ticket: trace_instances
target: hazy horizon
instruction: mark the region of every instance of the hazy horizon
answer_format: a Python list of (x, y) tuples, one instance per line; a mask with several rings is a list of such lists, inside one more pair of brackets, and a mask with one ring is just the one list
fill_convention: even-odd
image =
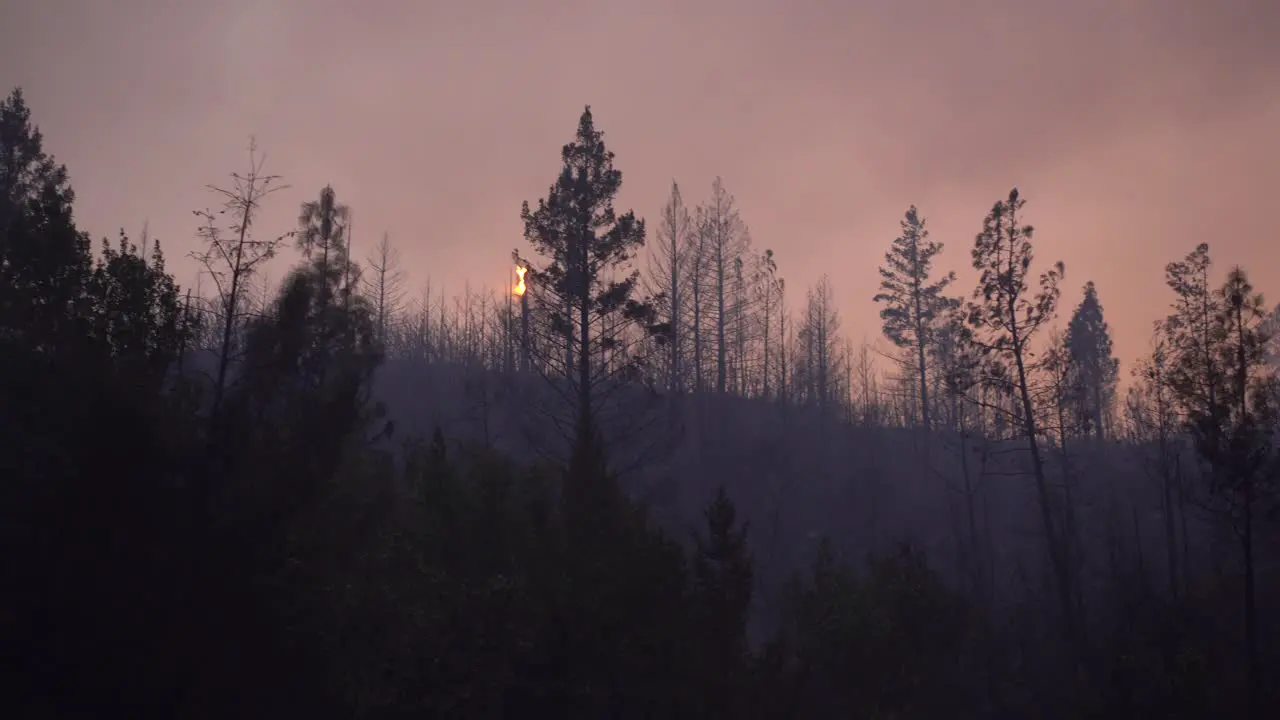
[(185, 286), (194, 279), (195, 210), (216, 202), (204, 187), (245, 168), (250, 134), (291, 188), (273, 197), (259, 226), (265, 234), (291, 230), (299, 207), (329, 182), (354, 212), (354, 256), (361, 260), (385, 230), (402, 252), (411, 295), (428, 276), (453, 295), (466, 284), (503, 291), (512, 247), (522, 247), (519, 203), (545, 196), (583, 105), (590, 105), (625, 178), (618, 206), (650, 219), (650, 239), (674, 178), (691, 206), (705, 198), (717, 174), (736, 197), (757, 249), (774, 248), (794, 308), (822, 272), (830, 275), (847, 338), (879, 338), (876, 270), (908, 205), (917, 204), (945, 249), (937, 269), (959, 271), (958, 292), (972, 289), (968, 250), (988, 208), (1016, 184), (1028, 199), (1026, 218), (1037, 227), (1037, 262), (1066, 262), (1062, 325), (1088, 279), (1096, 282), (1126, 375), (1172, 298), (1163, 283), (1163, 266), (1208, 241), (1219, 271), (1242, 264), (1273, 306), (1280, 298), (1280, 236), (1260, 210), (1280, 186), (1280, 7), (1265, 0), (1231, 0), (1213, 5), (1186, 0), (1083, 0), (1071, 3), (986, 1), (764, 2), (467, 2), (437, 8), (384, 0), (348, 5), (330, 0), (222, 1), (182, 7), (153, 0), (123, 0), (109, 6), (50, 0), (17, 3), (0, 33), (0, 86), (22, 86), (51, 153), (68, 166), (77, 195), (77, 221), (96, 238), (149, 225)]

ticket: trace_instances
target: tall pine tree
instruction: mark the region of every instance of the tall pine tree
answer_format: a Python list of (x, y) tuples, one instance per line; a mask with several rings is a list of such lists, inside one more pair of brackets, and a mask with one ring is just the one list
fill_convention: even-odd
[(1041, 519), (1063, 618), (1065, 634), (1071, 640), (1076, 640), (1075, 596), (1066, 530), (1047, 478), (1034, 402), (1032, 350), (1033, 338), (1054, 318), (1060, 293), (1059, 283), (1066, 269), (1061, 261), (1040, 275), (1033, 290), (1031, 266), (1034, 258), (1032, 241), (1033, 227), (1022, 223), (1021, 211), (1026, 202), (1015, 186), (1004, 201), (997, 202), (985, 218), (982, 232), (976, 237), (972, 253), (972, 266), (981, 275), (967, 308), (968, 322), (987, 362), (983, 380), (993, 390), (1011, 395), (1015, 402), (1011, 417), (1019, 423), (1029, 449)]
[(582, 113), (574, 140), (561, 148), (562, 167), (559, 176), (534, 209), (525, 201), (521, 213), (526, 236), (542, 263), (523, 260), (530, 288), (553, 338), (561, 340), (557, 354), (565, 358), (561, 367), (553, 360), (540, 365), (562, 370), (554, 380), (566, 383), (573, 406), (567, 426), (571, 428), (569, 478), (587, 483), (604, 471), (604, 452), (598, 425), (601, 404), (634, 366), (633, 341), (639, 324), (651, 326), (654, 314), (651, 305), (633, 298), (640, 275), (631, 263), (645, 242), (645, 223), (632, 212), (616, 213), (613, 202), (622, 184), (622, 173), (614, 167), (614, 153), (608, 150), (588, 106)]
[(1270, 485), (1276, 454), (1274, 392), (1265, 365), (1265, 349), (1268, 338), (1263, 327), (1267, 312), (1262, 295), (1255, 292), (1242, 268), (1234, 268), (1221, 288), (1212, 291), (1208, 275), (1210, 264), (1207, 245), (1201, 244), (1181, 263), (1172, 263), (1167, 267), (1168, 283), (1177, 295), (1172, 316), (1164, 323), (1172, 353), (1170, 384), (1207, 471), (1207, 506), (1235, 529), (1242, 553), (1247, 679), (1251, 709), (1257, 711), (1262, 684), (1256, 600), (1256, 527), (1264, 500), (1272, 501)]
[(321, 190), (318, 200), (306, 202), (301, 205), (298, 221), (298, 245), (305, 258), (314, 264), (314, 270), (324, 281), (321, 286), (321, 305), (325, 304), (336, 294), (348, 295), (350, 271), (347, 241), (350, 211), (349, 207), (337, 202), (335, 192), (330, 185)]
[(880, 291), (873, 300), (884, 305), (880, 313), (884, 335), (897, 346), (913, 351), (921, 410), (922, 425), (928, 431), (931, 427), (931, 411), (928, 393), (928, 350), (939, 314), (954, 304), (942, 293), (954, 279), (954, 272), (935, 280), (930, 277), (933, 260), (943, 250), (943, 244), (930, 239), (925, 220), (912, 204), (901, 223), (901, 235), (894, 240), (879, 271), (882, 278)]

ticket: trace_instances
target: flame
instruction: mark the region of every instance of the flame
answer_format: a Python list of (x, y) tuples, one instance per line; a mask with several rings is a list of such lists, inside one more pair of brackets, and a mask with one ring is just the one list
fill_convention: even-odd
[(516, 266), (515, 270), (518, 278), (517, 284), (513, 287), (512, 292), (514, 296), (523, 296), (526, 292), (526, 286), (525, 275), (527, 271), (527, 267)]

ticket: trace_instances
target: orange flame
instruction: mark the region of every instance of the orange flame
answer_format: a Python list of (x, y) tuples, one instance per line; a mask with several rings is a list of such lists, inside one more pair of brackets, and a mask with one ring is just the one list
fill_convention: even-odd
[(518, 278), (517, 284), (513, 287), (512, 292), (514, 296), (523, 296), (526, 292), (526, 286), (525, 275), (527, 271), (527, 268), (520, 266), (516, 266), (515, 270)]

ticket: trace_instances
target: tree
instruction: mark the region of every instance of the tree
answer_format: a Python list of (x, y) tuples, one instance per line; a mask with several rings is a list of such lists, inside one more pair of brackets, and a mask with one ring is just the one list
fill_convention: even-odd
[(732, 324), (732, 351), (730, 355), (730, 388), (734, 393), (744, 397), (751, 393), (750, 346), (754, 344), (755, 337), (750, 328), (752, 317), (752, 297), (749, 292), (749, 284), (745, 269), (744, 256), (740, 254), (734, 259), (730, 287), (730, 317)]
[(695, 283), (700, 279), (710, 285), (711, 299), (716, 347), (716, 392), (723, 393), (727, 391), (729, 350), (728, 326), (732, 312), (732, 286), (735, 262), (748, 250), (750, 240), (735, 204), (735, 199), (725, 188), (721, 178), (717, 177), (713, 183), (711, 198), (706, 204), (699, 206), (697, 214), (697, 231), (699, 235), (699, 269), (705, 271), (705, 275), (695, 273)]
[(1186, 513), (1182, 484), (1175, 470), (1175, 435), (1180, 425), (1168, 379), (1169, 354), (1168, 347), (1158, 323), (1150, 355), (1141, 360), (1132, 372), (1133, 380), (1128, 390), (1125, 407), (1125, 414), (1131, 440), (1139, 445), (1155, 443), (1155, 461), (1161, 492), (1162, 514), (1169, 586), (1171, 597), (1178, 597), (1181, 581), (1185, 581), (1187, 556), (1179, 557), (1177, 519), (1181, 517), (1183, 528), (1183, 541), (1186, 541), (1185, 525)]
[(539, 200), (535, 210), (525, 201), (521, 213), (527, 240), (544, 262), (540, 265), (522, 259), (528, 279), (554, 337), (563, 338), (564, 364), (554, 378), (567, 384), (572, 405), (570, 478), (584, 483), (599, 477), (605, 462), (598, 424), (601, 403), (633, 366), (627, 335), (639, 324), (652, 325), (652, 305), (633, 298), (640, 273), (631, 268), (632, 260), (645, 243), (645, 223), (630, 211), (618, 215), (613, 204), (622, 182), (622, 173), (614, 167), (614, 153), (609, 151), (588, 107), (582, 112), (575, 139), (561, 149), (562, 169), (546, 198)]
[(322, 280), (319, 286), (321, 294), (319, 301), (322, 307), (340, 293), (345, 298), (350, 292), (351, 265), (348, 254), (347, 237), (350, 213), (349, 207), (336, 201), (336, 194), (330, 185), (321, 190), (318, 200), (302, 203), (298, 219), (298, 245), (305, 259), (313, 263), (316, 271)]
[[(0, 530), (6, 551), (5, 592), (0, 594), (0, 635), (5, 636), (3, 664), (15, 669), (19, 691), (5, 702), (20, 715), (108, 713), (125, 705), (120, 699), (149, 692), (156, 706), (165, 708), (175, 693), (159, 687), (183, 665), (176, 620), (179, 610), (176, 576), (188, 576), (187, 516), (182, 502), (194, 410), (174, 369), (189, 327), (179, 302), (180, 293), (155, 245), (149, 261), (124, 237), (93, 255), (88, 236), (73, 223), (72, 190), (65, 169), (47, 155), (19, 90), (0, 105), (0, 398), (0, 433), (6, 438), (0, 451)], [(116, 690), (91, 701), (67, 698), (67, 688), (99, 682)], [(130, 648), (125, 663), (113, 649)]]
[[(262, 266), (275, 256), (278, 246), (288, 235), (258, 239), (251, 231), (266, 197), (289, 186), (279, 184), (280, 176), (263, 174), (266, 156), (258, 154), (256, 142), (252, 137), (249, 144), (249, 164), (246, 173), (233, 173), (231, 187), (209, 185), (208, 189), (222, 199), (222, 208), (216, 213), (210, 209), (193, 211), (201, 222), (197, 232), (206, 247), (191, 254), (214, 281), (218, 295), (218, 305), (221, 334), (214, 391), (213, 407), (216, 415), (224, 398), (231, 364), (235, 356), (234, 343), (242, 317), (249, 283)], [(231, 224), (227, 226), (220, 225), (219, 216), (230, 214)]]
[(405, 276), (400, 266), (400, 252), (391, 244), (388, 233), (384, 233), (380, 242), (366, 261), (372, 272), (365, 282), (365, 293), (372, 302), (378, 341), (385, 347), (388, 341), (388, 323), (400, 314), (404, 300), (404, 288)]
[[(766, 249), (762, 255), (757, 259), (754, 284), (755, 304), (760, 308), (761, 354), (761, 364), (762, 398), (771, 399), (776, 388), (770, 381), (775, 371), (771, 361), (777, 353), (777, 346), (781, 345), (781, 319), (784, 313), (782, 304), (785, 285), (783, 278), (779, 277), (775, 256), (771, 249)], [(774, 331), (775, 319), (779, 322), (777, 334)]]
[(901, 225), (901, 233), (893, 242), (879, 271), (881, 276), (881, 291), (872, 300), (885, 304), (880, 313), (884, 335), (898, 347), (914, 351), (922, 424), (927, 432), (932, 428), (931, 411), (928, 394), (928, 371), (926, 363), (936, 321), (940, 314), (954, 304), (942, 294), (954, 279), (954, 272), (935, 280), (930, 277), (934, 258), (943, 250), (943, 244), (930, 239), (925, 221), (913, 204), (907, 211)]
[(688, 334), (687, 299), (691, 282), (688, 266), (692, 220), (689, 212), (684, 204), (678, 184), (673, 180), (669, 198), (661, 213), (661, 220), (656, 233), (656, 243), (649, 262), (650, 273), (649, 284), (656, 301), (661, 304), (663, 321), (660, 328), (667, 344), (667, 386), (672, 393), (685, 389), (685, 370), (683, 361), (686, 348), (684, 341)]
[(10, 224), (29, 201), (55, 200), (62, 209), (68, 210), (74, 201), (74, 193), (69, 184), (66, 168), (44, 151), (42, 133), (31, 121), (31, 114), (22, 89), (18, 86), (0, 104), (0, 238), (5, 238)]
[(44, 150), (42, 133), (31, 121), (31, 115), (20, 87), (0, 103), (0, 339), (48, 349), (77, 341), (83, 330), (75, 321), (74, 309), (92, 267), (89, 237), (76, 228), (72, 215), (74, 192), (69, 183), (66, 169)]
[(746, 634), (753, 589), (753, 570), (748, 548), (749, 522), (738, 523), (735, 507), (721, 485), (710, 505), (703, 512), (706, 525), (706, 533), (695, 533), (692, 563), (693, 601), (692, 613), (698, 630), (706, 676), (707, 705), (703, 717), (737, 717), (738, 713), (732, 711), (742, 700), (743, 689), (739, 672), (748, 647)]
[(1031, 266), (1034, 259), (1032, 242), (1033, 226), (1022, 224), (1020, 213), (1026, 202), (1014, 187), (1006, 200), (997, 202), (985, 218), (982, 232), (976, 236), (972, 254), (972, 265), (980, 274), (979, 282), (966, 306), (968, 322), (985, 357), (984, 382), (1003, 392), (1011, 392), (1017, 402), (1018, 415), (1030, 454), (1043, 530), (1068, 637), (1075, 638), (1073, 594), (1066, 536), (1059, 523), (1047, 479), (1039, 439), (1040, 433), (1033, 404), (1031, 343), (1035, 337), (1054, 317), (1060, 293), (1059, 284), (1065, 270), (1061, 261), (1040, 275), (1035, 289), (1030, 286)]
[(1080, 423), (1085, 433), (1102, 438), (1107, 434), (1119, 375), (1119, 362), (1112, 356), (1112, 341), (1094, 283), (1090, 281), (1085, 284), (1083, 299), (1071, 317), (1065, 339), (1069, 363), (1068, 369), (1071, 398), (1076, 406), (1076, 421)]
[[(1075, 498), (1076, 475), (1069, 446), (1070, 439), (1078, 433), (1083, 419), (1073, 410), (1081, 393), (1077, 369), (1072, 358), (1066, 335), (1055, 327), (1050, 330), (1038, 364), (1044, 382), (1039, 393), (1041, 415), (1038, 420), (1040, 430), (1048, 437), (1056, 435), (1056, 447), (1059, 463), (1060, 483), (1064, 497), (1064, 545), (1073, 554), (1080, 543)], [(1070, 572), (1075, 573), (1080, 569), (1073, 565)]]
[(972, 332), (959, 308), (953, 308), (939, 322), (934, 341), (930, 347), (934, 366), (941, 380), (940, 384), (947, 399), (948, 417), (947, 428), (959, 435), (959, 457), (961, 465), (962, 493), (964, 498), (967, 536), (960, 549), (961, 565), (965, 569), (972, 595), (978, 597), (984, 587), (984, 574), (981, 563), (976, 501), (979, 489), (970, 466), (970, 439), (974, 424), (970, 417), (969, 409), (974, 403), (967, 401), (967, 395), (980, 381), (982, 356), (973, 340)]
[(1264, 359), (1271, 370), (1276, 373), (1280, 373), (1280, 303), (1268, 314), (1266, 319), (1260, 327), (1261, 331), (1267, 339), (1264, 348)]
[(710, 268), (708, 248), (709, 244), (709, 236), (703, 229), (702, 209), (699, 205), (696, 216), (694, 232), (688, 235), (686, 254), (689, 268), (690, 320), (690, 339), (692, 344), (693, 386), (695, 392), (701, 392), (706, 389), (706, 355), (707, 337), (705, 325), (709, 307), (708, 299)]
[(836, 371), (839, 361), (839, 333), (840, 319), (835, 307), (829, 279), (824, 274), (809, 293), (805, 312), (796, 336), (803, 365), (796, 369), (803, 374), (803, 384), (808, 402), (825, 411), (838, 397), (836, 390), (838, 375)]
[(1211, 262), (1208, 243), (1201, 243), (1182, 261), (1166, 265), (1166, 282), (1175, 295), (1172, 313), (1166, 318), (1163, 327), (1169, 346), (1171, 364), (1168, 369), (1169, 381), (1185, 407), (1211, 408), (1217, 405), (1220, 388), (1225, 381), (1220, 363), (1220, 346), (1225, 339), (1223, 326), (1216, 321), (1222, 311), (1220, 298), (1215, 295), (1209, 277)]
[(87, 292), (93, 300), (90, 307), (92, 332), (103, 344), (118, 370), (157, 393), (163, 389), (171, 368), (183, 352), (197, 319), (191, 316), (180, 300), (180, 288), (166, 271), (164, 256), (159, 241), (152, 242), (150, 260), (143, 256), (122, 232), (115, 248), (103, 239), (101, 253), (88, 282)]
[[(1268, 339), (1262, 330), (1267, 311), (1262, 295), (1255, 292), (1244, 270), (1236, 266), (1216, 293), (1206, 294), (1209, 260), (1205, 244), (1190, 255), (1186, 264), (1170, 264), (1170, 284), (1178, 294), (1174, 314), (1166, 323), (1172, 338), (1178, 341), (1174, 365), (1178, 372), (1173, 387), (1200, 455), (1207, 467), (1209, 509), (1232, 525), (1241, 544), (1244, 578), (1244, 617), (1249, 697), (1252, 709), (1257, 712), (1261, 686), (1256, 597), (1256, 525), (1262, 500), (1266, 497), (1275, 450), (1273, 395), (1265, 367), (1265, 349)], [(1214, 312), (1205, 318), (1206, 307)]]

